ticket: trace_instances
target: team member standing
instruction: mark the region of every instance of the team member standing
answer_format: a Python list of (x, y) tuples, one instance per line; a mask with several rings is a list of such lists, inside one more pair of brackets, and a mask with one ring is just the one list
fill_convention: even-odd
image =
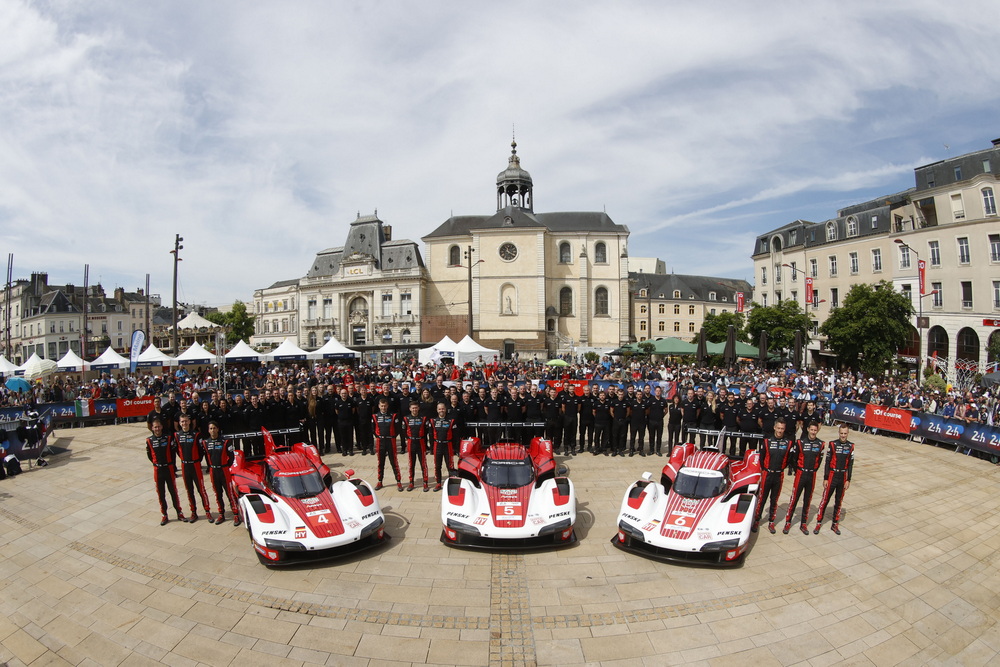
[(370, 392), (367, 384), (361, 384), (358, 394), (353, 397), (356, 413), (355, 442), (364, 454), (373, 452), (372, 429), (372, 417), (377, 407), (377, 402), (374, 395)]
[(611, 435), (611, 416), (612, 406), (605, 391), (601, 390), (598, 394), (598, 397), (593, 406), (594, 432), (594, 441), (593, 454), (596, 455), (603, 453), (607, 456), (610, 449)]
[(757, 403), (751, 398), (747, 398), (744, 407), (738, 414), (738, 426), (741, 433), (743, 434), (740, 440), (739, 458), (743, 458), (748, 449), (758, 449), (759, 443), (759, 439), (750, 435), (760, 433), (760, 427), (757, 415)]
[(389, 400), (384, 397), (379, 400), (379, 411), (373, 417), (373, 434), (375, 442), (378, 470), (378, 480), (375, 489), (379, 490), (383, 488), (384, 469), (386, 457), (389, 456), (390, 464), (397, 480), (397, 489), (402, 491), (402, 486), (396, 450), (396, 441), (398, 416), (389, 411)]
[(238, 526), (241, 522), (230, 483), (230, 469), (234, 456), (234, 450), (232, 445), (228, 440), (221, 438), (221, 432), (218, 422), (213, 420), (208, 423), (209, 437), (204, 443), (205, 456), (209, 466), (210, 475), (219, 513), (215, 523), (222, 524), (225, 520), (225, 507), (222, 496), (227, 496), (234, 516), (234, 525)]
[(579, 413), (582, 403), (582, 397), (578, 396), (573, 385), (567, 384), (563, 392), (563, 452), (569, 456), (575, 453), (576, 438), (579, 420)]
[(342, 388), (334, 404), (337, 416), (338, 447), (342, 456), (354, 456), (354, 433), (357, 417), (355, 404), (346, 388)]
[(204, 483), (203, 471), (201, 463), (204, 456), (201, 438), (192, 428), (189, 416), (183, 415), (180, 421), (180, 429), (174, 436), (176, 451), (180, 458), (183, 483), (186, 490), (190, 506), (190, 515), (189, 522), (194, 523), (197, 519), (197, 504), (194, 493), (196, 489), (202, 501), (208, 522), (213, 522), (209, 502)]
[(689, 388), (681, 404), (682, 414), (682, 438), (681, 443), (694, 442), (694, 435), (689, 432), (697, 428), (702, 407), (701, 401), (696, 397), (694, 389)]
[(803, 503), (800, 526), (801, 532), (807, 536), (809, 532), (807, 525), (810, 505), (815, 484), (816, 473), (819, 468), (823, 458), (824, 443), (818, 437), (820, 426), (818, 422), (810, 422), (806, 428), (806, 438), (798, 441), (792, 462), (795, 468), (794, 484), (783, 530), (784, 535), (789, 533), (792, 517), (801, 495)]
[(594, 444), (594, 431), (595, 427), (594, 414), (594, 406), (597, 400), (593, 385), (589, 384), (584, 387), (584, 393), (581, 398), (579, 414), (579, 451), (582, 453), (588, 450), (595, 451)]
[(154, 481), (161, 512), (161, 526), (168, 523), (167, 508), (165, 492), (169, 492), (178, 520), (182, 521), (186, 520), (180, 506), (175, 481), (175, 455), (174, 444), (171, 438), (164, 434), (164, 428), (162, 420), (155, 416), (151, 421), (152, 435), (146, 439), (147, 456), (154, 467)]
[(650, 455), (654, 453), (659, 456), (662, 456), (662, 440), (667, 403), (662, 394), (662, 386), (657, 385), (651, 396), (647, 401), (648, 408), (647, 421), (647, 429), (650, 446)]
[(776, 532), (774, 524), (778, 501), (781, 491), (783, 479), (788, 462), (792, 447), (792, 442), (784, 436), (786, 425), (784, 419), (780, 418), (774, 423), (774, 437), (765, 439), (762, 449), (761, 462), (761, 483), (759, 495), (759, 501), (752, 526), (752, 531), (756, 532), (762, 514), (764, 503), (770, 500), (768, 520), (768, 529), (772, 534)]
[(456, 420), (447, 416), (447, 408), (442, 404), (438, 404), (437, 410), (438, 414), (431, 424), (431, 436), (433, 440), (433, 447), (436, 485), (434, 491), (440, 491), (442, 487), (442, 462), (445, 463), (449, 475), (453, 474), (454, 469), (453, 458), (453, 446), (456, 428)]
[[(718, 410), (719, 406), (716, 395), (713, 391), (708, 391), (700, 410), (698, 424), (700, 430), (705, 431), (716, 431), (718, 428)], [(719, 436), (709, 433), (702, 432), (700, 435), (700, 447), (704, 449), (706, 446), (713, 447)]]
[(739, 429), (739, 415), (741, 408), (734, 393), (729, 393), (724, 403), (720, 402), (718, 413), (721, 427), (725, 429), (727, 433), (725, 437), (725, 441), (721, 443), (722, 447), (722, 453), (726, 453), (730, 456), (734, 457), (738, 455), (739, 439), (734, 433)]
[[(409, 467), (409, 483), (406, 490), (412, 491), (414, 487), (414, 477), (417, 458), (419, 460), (423, 481), (423, 491), (428, 491), (428, 480), (426, 455), (429, 426), (430, 421), (421, 414), (421, 407), (418, 403), (410, 402), (410, 414), (403, 417), (401, 425), (403, 437), (407, 447)], [(439, 403), (439, 407), (444, 403)]]
[(683, 444), (682, 437), (683, 413), (682, 398), (680, 392), (676, 392), (669, 402), (667, 408), (668, 456), (671, 454), (673, 449), (676, 445)]
[(637, 392), (632, 400), (629, 412), (629, 430), (630, 434), (629, 445), (629, 457), (635, 456), (636, 450), (636, 442), (638, 439), (638, 452), (640, 456), (645, 456), (644, 447), (644, 443), (647, 421), (647, 407), (643, 392)]
[(612, 403), (612, 407), (611, 414), (612, 418), (611, 441), (611, 456), (625, 456), (625, 449), (628, 433), (628, 425), (630, 402), (625, 393), (624, 389), (619, 386), (616, 390), (616, 395)]
[(543, 407), (545, 418), (545, 437), (551, 441), (553, 446), (553, 452), (558, 452), (561, 446), (562, 428), (562, 402), (554, 387), (548, 387), (547, 394), (543, 402)]
[(840, 424), (838, 431), (838, 440), (829, 442), (825, 470), (825, 487), (818, 514), (814, 534), (819, 532), (831, 493), (835, 495), (834, 513), (833, 522), (831, 528), (835, 534), (840, 535), (839, 524), (841, 516), (843, 496), (850, 484), (853, 469), (855, 445), (847, 439), (851, 429), (845, 424)]

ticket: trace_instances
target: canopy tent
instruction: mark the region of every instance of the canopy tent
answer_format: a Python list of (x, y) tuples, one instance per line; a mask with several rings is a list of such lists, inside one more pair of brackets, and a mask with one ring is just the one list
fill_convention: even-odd
[(254, 350), (244, 341), (240, 340), (229, 352), (225, 354), (225, 359), (227, 363), (261, 362), (262, 355)]
[(348, 348), (334, 338), (330, 338), (324, 345), (310, 354), (310, 358), (329, 359), (347, 359), (360, 357), (360, 353)]
[(4, 356), (0, 355), (0, 376), (9, 376), (14, 375), (16, 370), (18, 366), (11, 362)]
[[(192, 311), (176, 323), (179, 331), (184, 330), (200, 330), (204, 329), (213, 330), (221, 330), (225, 328), (206, 319), (196, 312)], [(166, 331), (172, 331), (174, 326), (169, 326)]]
[(195, 342), (186, 350), (176, 358), (176, 362), (181, 365), (205, 365), (218, 363), (218, 357), (208, 351), (199, 343)]
[(85, 361), (71, 350), (67, 350), (66, 354), (57, 362), (57, 372), (84, 372), (90, 369), (91, 364)]
[[(735, 353), (737, 358), (755, 358), (759, 356), (759, 351), (757, 347), (736, 340), (735, 345)], [(709, 354), (721, 355), (725, 353), (725, 343), (710, 343), (707, 344), (707, 350)]]
[(90, 364), (91, 370), (96, 370), (100, 371), (111, 370), (124, 369), (129, 367), (130, 363), (129, 359), (124, 357), (116, 352), (110, 345), (105, 351)]
[(450, 337), (446, 335), (437, 343), (427, 348), (424, 348), (418, 351), (418, 360), (420, 364), (435, 363), (439, 361), (443, 356), (454, 357), (457, 344)]
[(697, 350), (697, 345), (681, 339), (672, 337), (664, 337), (653, 340), (653, 354), (660, 355), (671, 355), (675, 356), (696, 354)]
[(137, 360), (137, 368), (148, 368), (173, 366), (177, 365), (177, 361), (157, 348), (155, 345), (150, 344), (150, 346), (140, 354)]
[(282, 361), (305, 360), (311, 356), (308, 353), (293, 342), (291, 338), (286, 338), (280, 345), (269, 353), (263, 355), (262, 359), (265, 361)]
[(16, 375), (23, 376), (26, 380), (31, 381), (50, 374), (57, 370), (57, 365), (55, 361), (38, 357), (34, 352), (26, 362), (15, 371)]
[(475, 362), (481, 357), (486, 361), (492, 361), (492, 356), (498, 356), (499, 352), (498, 350), (485, 347), (481, 345), (469, 336), (467, 334), (463, 339), (456, 344), (454, 349), (455, 357), (455, 363), (461, 365), (471, 362)]

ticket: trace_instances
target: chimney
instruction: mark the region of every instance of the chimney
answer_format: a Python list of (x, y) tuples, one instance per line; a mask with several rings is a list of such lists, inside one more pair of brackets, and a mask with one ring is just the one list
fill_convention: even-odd
[(995, 147), (1000, 147), (1000, 138), (999, 138), (992, 140), (992, 145)]
[(120, 303), (124, 303), (125, 291), (123, 287), (116, 287), (114, 291), (114, 299)]
[(384, 239), (387, 242), (392, 240), (392, 225), (383, 225), (383, 229)]

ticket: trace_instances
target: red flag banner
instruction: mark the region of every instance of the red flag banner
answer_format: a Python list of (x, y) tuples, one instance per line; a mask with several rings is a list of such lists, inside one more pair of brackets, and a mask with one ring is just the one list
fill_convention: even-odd
[(136, 417), (144, 417), (153, 409), (154, 397), (144, 397), (133, 399), (118, 399), (116, 403), (117, 418)]
[(907, 434), (911, 433), (911, 411), (871, 404), (867, 404), (865, 412), (865, 425), (869, 427)]

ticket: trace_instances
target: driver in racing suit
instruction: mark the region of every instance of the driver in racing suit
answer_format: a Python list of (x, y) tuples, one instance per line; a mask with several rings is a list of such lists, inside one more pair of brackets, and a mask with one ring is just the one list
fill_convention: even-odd
[(208, 427), (209, 437), (204, 443), (205, 455), (208, 465), (219, 514), (215, 522), (218, 526), (225, 521), (225, 506), (223, 500), (224, 493), (228, 497), (234, 517), (234, 525), (238, 526), (241, 522), (230, 483), (230, 468), (234, 458), (234, 447), (227, 439), (222, 439), (219, 424), (216, 420), (210, 420)]
[(152, 435), (146, 439), (146, 455), (154, 466), (154, 481), (161, 511), (161, 526), (165, 525), (168, 521), (165, 491), (169, 492), (179, 521), (186, 521), (179, 503), (175, 481), (175, 453), (172, 439), (164, 433), (164, 423), (159, 417), (154, 417), (151, 422)]
[(453, 451), (456, 426), (456, 420), (448, 417), (446, 407), (439, 403), (437, 407), (437, 417), (431, 422), (431, 436), (433, 440), (433, 444), (435, 475), (435, 491), (440, 491), (442, 487), (441, 474), (443, 461), (450, 476), (454, 472)]
[(375, 441), (378, 466), (378, 480), (375, 490), (383, 489), (383, 480), (386, 457), (388, 456), (393, 471), (397, 480), (397, 489), (403, 491), (395, 444), (396, 436), (397, 415), (389, 412), (389, 399), (383, 396), (379, 401), (379, 411), (373, 415), (373, 436)]
[(807, 424), (806, 431), (807, 437), (799, 442), (792, 461), (795, 471), (794, 484), (783, 530), (783, 534), (788, 534), (791, 527), (791, 520), (800, 496), (803, 503), (800, 525), (800, 531), (806, 535), (810, 534), (807, 527), (810, 504), (814, 490), (816, 474), (822, 462), (824, 445), (823, 441), (817, 437), (820, 426), (818, 421), (811, 421)]
[[(413, 401), (410, 405), (410, 414), (403, 417), (401, 426), (408, 454), (409, 468), (409, 483), (406, 489), (411, 492), (414, 488), (414, 476), (417, 458), (419, 460), (423, 478), (423, 491), (428, 491), (427, 457), (426, 459), (427, 442), (430, 420), (420, 415), (420, 405)], [(439, 402), (437, 406), (439, 410), (444, 404)]]
[(853, 468), (855, 445), (847, 439), (851, 429), (843, 423), (839, 426), (838, 439), (829, 443), (825, 471), (825, 487), (818, 514), (814, 534), (819, 532), (831, 493), (835, 493), (834, 516), (831, 528), (835, 534), (840, 535), (839, 524), (841, 516), (843, 495), (849, 487)]
[(778, 500), (780, 495), (785, 469), (788, 465), (793, 446), (792, 441), (784, 437), (786, 425), (784, 419), (779, 417), (774, 424), (774, 436), (764, 440), (760, 461), (762, 478), (759, 494), (759, 500), (751, 530), (756, 533), (765, 502), (770, 498), (768, 529), (772, 534), (776, 532), (774, 523)]
[(201, 463), (204, 456), (201, 439), (198, 433), (191, 428), (191, 421), (189, 416), (185, 414), (180, 416), (180, 430), (174, 434), (176, 452), (180, 457), (182, 465), (181, 469), (183, 482), (190, 505), (191, 514), (188, 521), (194, 523), (197, 519), (197, 504), (194, 493), (196, 488), (202, 501), (208, 522), (213, 521), (210, 509), (209, 500), (205, 488)]

